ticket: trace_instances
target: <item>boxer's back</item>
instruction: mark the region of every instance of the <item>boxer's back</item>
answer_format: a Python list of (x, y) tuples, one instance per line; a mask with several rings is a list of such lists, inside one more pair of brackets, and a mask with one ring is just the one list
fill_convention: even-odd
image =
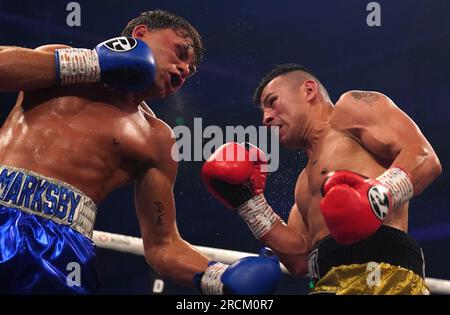
[(137, 176), (140, 163), (151, 163), (152, 148), (151, 137), (158, 129), (165, 128), (163, 123), (140, 110), (138, 106), (106, 90), (98, 85), (91, 86), (62, 88), (20, 93), (16, 105), (0, 130), (0, 164), (8, 165), (32, 170), (46, 176), (55, 178), (73, 185), (91, 197), (97, 204), (114, 189), (127, 183)]

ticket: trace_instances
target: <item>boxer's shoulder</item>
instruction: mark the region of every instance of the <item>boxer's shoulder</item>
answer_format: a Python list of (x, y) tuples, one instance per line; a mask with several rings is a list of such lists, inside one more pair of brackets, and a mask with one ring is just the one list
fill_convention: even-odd
[(160, 119), (155, 116), (144, 116), (147, 122), (150, 127), (151, 132), (148, 135), (148, 141), (155, 142), (160, 145), (164, 145), (168, 143), (171, 145), (176, 141), (176, 137), (171, 127), (167, 123)]
[(153, 115), (146, 113), (144, 115), (148, 128), (149, 126), (148, 132), (144, 132), (145, 136), (143, 145), (140, 145), (140, 149), (141, 153), (139, 154), (141, 162), (144, 162), (146, 165), (159, 166), (175, 163), (175, 159), (171, 158), (172, 148), (175, 145), (176, 139), (175, 135), (172, 129), (167, 123)]
[(343, 113), (348, 114), (350, 113), (355, 114), (362, 113), (370, 111), (374, 111), (378, 109), (382, 109), (384, 107), (393, 105), (392, 100), (387, 96), (379, 92), (373, 91), (352, 90), (342, 94), (338, 100), (335, 105), (334, 112), (342, 114)]
[(383, 117), (388, 109), (392, 108), (393, 102), (385, 95), (379, 92), (371, 91), (352, 90), (342, 94), (334, 106), (330, 121), (331, 125), (336, 129), (341, 130), (353, 130), (370, 123), (380, 121), (378, 122), (383, 122)]

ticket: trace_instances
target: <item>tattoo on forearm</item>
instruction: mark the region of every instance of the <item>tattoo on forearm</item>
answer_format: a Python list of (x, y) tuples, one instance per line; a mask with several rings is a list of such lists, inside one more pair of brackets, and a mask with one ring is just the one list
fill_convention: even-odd
[(154, 202), (154, 204), (156, 208), (156, 225), (164, 225), (163, 217), (165, 214), (165, 209), (162, 203), (163, 202), (158, 201), (156, 202)]
[(354, 91), (350, 93), (354, 99), (362, 101), (369, 105), (370, 105), (375, 101), (377, 100), (378, 96), (378, 94), (377, 93), (361, 91)]

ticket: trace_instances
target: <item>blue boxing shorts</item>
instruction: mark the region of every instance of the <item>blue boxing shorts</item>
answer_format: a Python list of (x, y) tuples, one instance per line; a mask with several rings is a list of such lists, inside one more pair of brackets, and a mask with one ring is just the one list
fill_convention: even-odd
[(91, 199), (74, 187), (55, 179), (49, 178), (27, 170), (13, 167), (0, 165), (0, 294), (94, 294), (98, 292), (99, 284), (95, 254), (95, 244), (91, 241), (96, 212), (96, 205)]

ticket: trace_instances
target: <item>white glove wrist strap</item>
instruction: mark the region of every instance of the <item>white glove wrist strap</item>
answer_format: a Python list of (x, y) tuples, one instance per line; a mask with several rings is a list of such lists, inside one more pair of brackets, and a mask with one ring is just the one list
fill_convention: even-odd
[(263, 194), (259, 194), (246, 202), (237, 209), (238, 213), (246, 223), (255, 237), (258, 239), (262, 239), (272, 228), (277, 221), (281, 221), (281, 219), (272, 209), (267, 203), (265, 199)]
[(391, 208), (394, 209), (400, 206), (412, 198), (414, 194), (414, 187), (412, 181), (410, 177), (406, 172), (401, 169), (397, 167), (392, 167), (385, 171), (383, 174), (376, 178), (381, 184), (388, 188), (392, 203)]
[(59, 76), (59, 83), (61, 86), (79, 83), (83, 83), (98, 82), (100, 79), (100, 67), (97, 53), (93, 50), (89, 49), (69, 48), (57, 49), (56, 52), (57, 64)]
[(223, 295), (223, 284), (221, 280), (222, 275), (229, 266), (218, 262), (217, 262), (206, 269), (202, 277), (201, 282), (201, 290), (203, 294), (208, 295)]

